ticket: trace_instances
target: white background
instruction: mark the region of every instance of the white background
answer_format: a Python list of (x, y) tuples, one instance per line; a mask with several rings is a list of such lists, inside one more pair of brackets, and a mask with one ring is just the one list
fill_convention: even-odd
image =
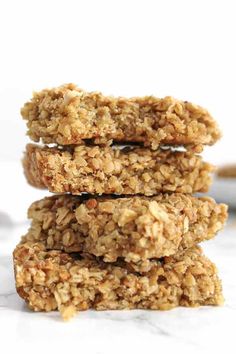
[[(172, 96), (199, 104), (208, 109), (218, 121), (224, 133), (222, 140), (214, 146), (205, 150), (206, 158), (216, 164), (236, 161), (235, 151), (236, 145), (235, 129), (236, 57), (235, 41), (236, 25), (235, 1), (192, 0), (162, 1), (155, 0), (81, 1), (77, 0), (55, 1), (0, 0), (0, 193), (0, 212), (7, 213), (10, 220), (19, 222), (26, 218), (26, 209), (31, 201), (44, 194), (26, 186), (19, 163), (26, 142), (24, 122), (20, 118), (20, 108), (31, 96), (32, 92), (64, 83), (73, 82), (85, 90), (98, 90), (106, 94), (134, 96), (141, 95)], [(98, 353), (103, 353), (101, 345)], [(53, 333), (53, 320), (51, 329)]]

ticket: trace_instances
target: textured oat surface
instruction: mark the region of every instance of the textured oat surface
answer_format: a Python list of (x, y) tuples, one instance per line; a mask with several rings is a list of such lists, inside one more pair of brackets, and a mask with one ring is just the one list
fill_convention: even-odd
[(109, 198), (100, 197), (94, 198), (77, 197), (69, 195), (57, 195), (45, 198), (32, 204), (28, 212), (28, 217), (33, 220), (26, 236), (27, 241), (44, 241), (47, 249), (59, 249), (68, 252), (83, 252), (102, 257), (105, 262), (115, 262), (120, 256), (127, 262), (132, 262), (143, 268), (148, 267), (148, 260), (173, 254), (180, 250), (190, 247), (201, 241), (212, 238), (222, 228), (227, 216), (227, 207), (222, 204), (217, 204), (212, 198), (196, 198), (188, 195), (178, 194), (166, 194), (153, 197)]
[(153, 151), (146, 148), (134, 147), (127, 147), (123, 148), (90, 146), (79, 146), (65, 149), (42, 147), (30, 144), (26, 148), (26, 152), (23, 162), (26, 177), (30, 184), (37, 187), (48, 188), (52, 192), (62, 193), (69, 192), (77, 195), (85, 192), (93, 194), (135, 194), (154, 195), (160, 192), (179, 192), (184, 193), (207, 192), (211, 181), (210, 173), (212, 172), (213, 168), (210, 164), (203, 162), (201, 157), (191, 152), (180, 152), (162, 149)]
[(141, 142), (155, 149), (161, 144), (182, 145), (198, 145), (207, 144), (211, 145), (219, 139), (220, 131), (215, 121), (205, 109), (186, 101), (180, 101), (168, 96), (162, 99), (153, 97), (133, 98), (129, 99), (123, 98), (106, 97), (96, 92), (88, 93), (78, 88), (73, 83), (56, 88), (48, 89), (35, 93), (31, 101), (26, 103), (21, 111), (23, 118), (27, 121), (28, 133), (32, 140), (37, 141), (41, 138), (44, 143), (57, 143), (62, 145), (73, 144), (80, 144), (83, 139), (91, 139), (98, 144), (106, 144), (110, 141)]
[(17, 245), (14, 254), (14, 260), (16, 287), (19, 294), (28, 304), (30, 308), (36, 311), (48, 311), (59, 309), (66, 320), (78, 310), (85, 310), (93, 307), (98, 310), (115, 309), (131, 309), (135, 308), (167, 310), (179, 306), (219, 305), (223, 303), (221, 284), (215, 266), (202, 253), (201, 249), (196, 247), (171, 257), (166, 257), (155, 263), (149, 272), (142, 274), (130, 271), (122, 264), (111, 265), (93, 258), (74, 259), (68, 254), (58, 251), (47, 251), (43, 243), (28, 243)]

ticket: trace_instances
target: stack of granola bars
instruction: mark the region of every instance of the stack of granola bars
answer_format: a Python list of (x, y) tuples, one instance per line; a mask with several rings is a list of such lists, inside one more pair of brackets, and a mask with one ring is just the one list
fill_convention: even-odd
[(131, 99), (106, 97), (99, 93), (87, 93), (71, 84), (33, 94), (32, 100), (23, 106), (22, 115), (27, 122), (29, 136), (36, 142), (40, 140), (47, 145), (28, 144), (23, 163), (28, 183), (36, 187), (45, 188), (56, 194), (35, 202), (29, 208), (28, 215), (32, 222), (28, 231), (14, 251), (16, 287), (19, 294), (34, 311), (58, 309), (66, 320), (78, 310), (93, 308), (100, 310), (111, 309), (159, 309), (164, 310), (179, 306), (218, 305), (223, 301), (221, 285), (215, 265), (205, 257), (197, 243), (213, 238), (222, 227), (227, 217), (227, 208), (210, 198), (192, 196), (196, 192), (206, 192), (210, 184), (213, 167), (201, 159), (200, 153), (204, 145), (212, 145), (219, 139), (220, 133), (216, 123), (206, 110), (198, 106), (168, 97), (161, 99), (149, 97)]

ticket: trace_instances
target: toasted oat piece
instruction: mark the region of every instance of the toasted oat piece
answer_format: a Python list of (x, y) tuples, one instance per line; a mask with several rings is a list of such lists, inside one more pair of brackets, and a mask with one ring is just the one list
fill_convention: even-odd
[(97, 144), (107, 144), (112, 141), (117, 142), (143, 142), (145, 146), (150, 146), (155, 150), (160, 144), (183, 145), (200, 145), (204, 144), (211, 145), (215, 143), (221, 135), (217, 124), (205, 109), (186, 101), (180, 101), (168, 96), (162, 99), (154, 97), (132, 98), (122, 98), (106, 97), (97, 92), (88, 93), (71, 84), (67, 84), (54, 89), (48, 89), (35, 93), (31, 101), (26, 103), (21, 111), (23, 118), (27, 120), (28, 134), (32, 140), (37, 141), (41, 138), (44, 143), (57, 143), (62, 145), (79, 144), (85, 139), (92, 139)]
[(206, 258), (199, 247), (195, 247), (171, 257), (166, 257), (155, 262), (150, 271), (144, 274), (133, 272), (126, 268), (125, 263), (112, 265), (96, 259), (87, 258), (75, 259), (69, 254), (58, 251), (47, 251), (43, 243), (34, 243), (28, 242), (17, 246), (14, 252), (14, 264), (17, 293), (27, 302), (29, 307), (35, 311), (49, 311), (59, 309), (65, 320), (73, 316), (76, 310), (85, 310), (92, 308), (99, 310), (132, 309), (137, 308), (141, 309), (166, 310), (179, 306), (219, 305), (223, 303), (222, 289), (215, 265)]
[(149, 264), (142, 264), (147, 260), (171, 255), (182, 249), (188, 248), (204, 240), (212, 238), (222, 228), (227, 216), (227, 207), (223, 204), (217, 204), (212, 198), (198, 198), (182, 194), (160, 195), (153, 197), (107, 198), (103, 197), (91, 198), (79, 197), (68, 195), (57, 195), (45, 198), (32, 204), (28, 211), (28, 217), (32, 220), (32, 224), (22, 241), (44, 241), (47, 249), (59, 249), (68, 252), (78, 252), (89, 253), (101, 258), (106, 262), (114, 262), (120, 257), (126, 261), (135, 263), (143, 269)]
[(135, 194), (154, 195), (160, 192), (179, 192), (184, 193), (207, 192), (211, 181), (210, 173), (214, 170), (211, 164), (203, 162), (201, 157), (191, 152), (179, 152), (168, 150), (159, 150), (153, 151), (146, 148), (132, 147), (121, 148), (90, 146), (79, 146), (68, 149), (50, 148), (29, 144), (26, 148), (26, 152), (23, 162), (26, 177), (30, 184), (37, 187), (48, 188), (50, 192), (62, 193), (69, 192), (73, 194), (78, 195), (84, 192), (94, 194)]

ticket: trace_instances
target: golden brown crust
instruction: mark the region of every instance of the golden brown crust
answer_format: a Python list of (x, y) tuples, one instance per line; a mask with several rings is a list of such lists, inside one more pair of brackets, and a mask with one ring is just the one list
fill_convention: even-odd
[(65, 319), (71, 317), (76, 310), (85, 310), (92, 307), (97, 310), (118, 309), (154, 309), (167, 310), (177, 306), (221, 305), (223, 301), (221, 285), (215, 265), (204, 256), (200, 248), (196, 247), (171, 257), (167, 257), (155, 263), (149, 272), (142, 274), (131, 272), (123, 265), (111, 265), (92, 258), (84, 258), (76, 260), (69, 255), (60, 251), (47, 251), (43, 243), (28, 243), (17, 245), (13, 255), (15, 272), (16, 288), (20, 296), (25, 299), (31, 309), (35, 311), (49, 311), (59, 309)]
[(42, 147), (35, 145), (29, 144), (26, 148), (25, 156), (23, 161), (25, 174), (28, 181), (32, 186), (43, 188), (48, 188), (50, 192), (63, 193), (67, 192), (78, 195), (84, 192), (94, 194), (135, 194), (154, 195), (160, 192), (179, 192), (183, 193), (206, 192), (211, 182), (211, 178), (210, 174), (213, 169), (212, 165), (203, 162), (201, 157), (191, 152), (180, 152), (162, 149), (153, 151), (146, 148), (134, 147), (119, 148), (115, 147), (82, 146), (72, 147), (65, 149)]
[(147, 260), (171, 255), (180, 250), (188, 248), (204, 240), (212, 238), (222, 228), (227, 216), (227, 207), (223, 204), (217, 204), (212, 198), (197, 198), (187, 195), (179, 194), (161, 195), (153, 197), (141, 197), (121, 198), (101, 197), (93, 198), (77, 197), (69, 195), (61, 195), (48, 197), (33, 203), (28, 211), (28, 217), (32, 220), (32, 224), (22, 241), (44, 241), (47, 249), (59, 249), (68, 252), (78, 252), (89, 253), (102, 258), (106, 262), (114, 262), (121, 257), (127, 262), (133, 262), (143, 269), (149, 266)]
[(220, 132), (216, 123), (206, 110), (192, 103), (180, 101), (168, 96), (162, 99), (153, 97), (133, 98), (122, 98), (106, 97), (96, 92), (88, 93), (78, 88), (73, 83), (56, 88), (48, 89), (35, 93), (31, 101), (26, 103), (21, 111), (23, 118), (27, 120), (28, 134), (32, 140), (37, 141), (41, 138), (44, 143), (57, 143), (61, 145), (80, 144), (85, 139), (92, 139), (97, 144), (107, 144), (112, 141), (117, 142), (143, 142), (146, 146), (150, 146), (155, 150), (160, 144), (177, 145), (212, 145), (220, 138)]

